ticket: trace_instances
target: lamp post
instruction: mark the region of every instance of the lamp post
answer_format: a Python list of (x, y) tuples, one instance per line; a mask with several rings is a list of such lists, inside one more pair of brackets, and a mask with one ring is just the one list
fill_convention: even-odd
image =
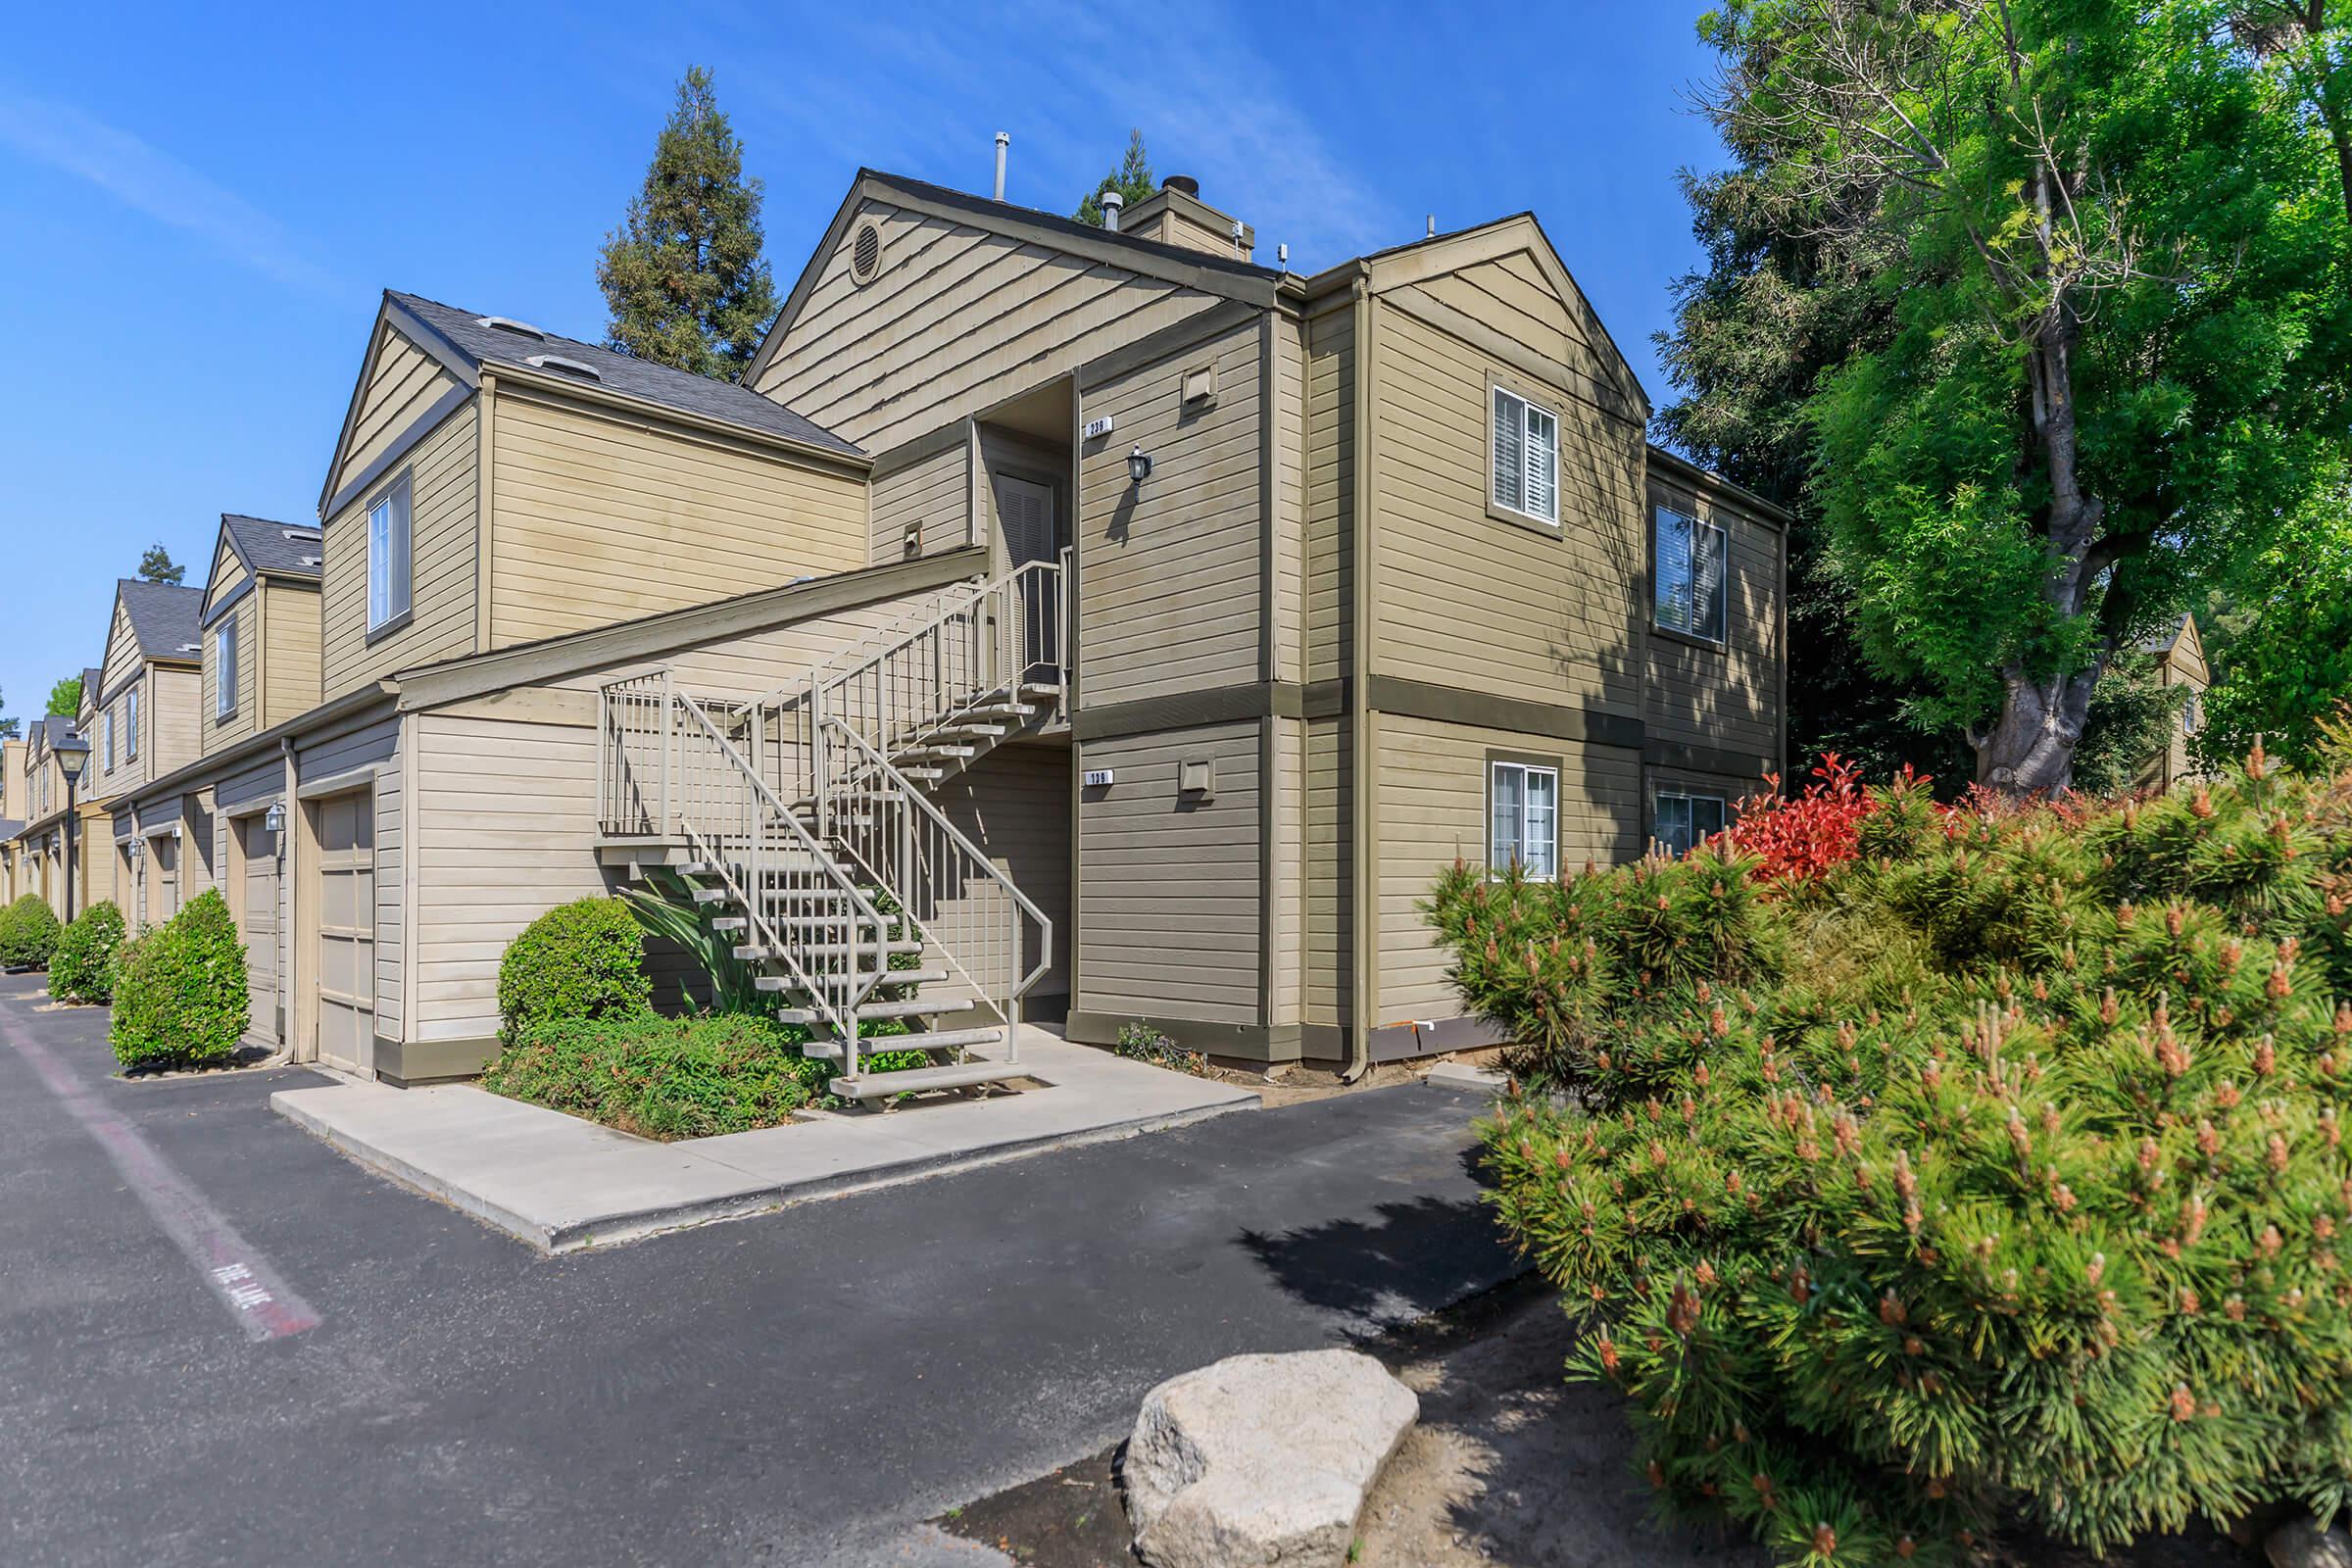
[(76, 784), (88, 760), (89, 747), (87, 740), (70, 735), (56, 743), (57, 760), (66, 783), (68, 809), (66, 828), (65, 880), (65, 920), (70, 924), (74, 916), (74, 866), (76, 852), (77, 813), (75, 808)]

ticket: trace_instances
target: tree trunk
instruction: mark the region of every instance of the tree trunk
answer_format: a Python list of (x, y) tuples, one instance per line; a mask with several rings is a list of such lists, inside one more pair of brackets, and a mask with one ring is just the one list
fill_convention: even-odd
[(1979, 782), (2006, 793), (2048, 796), (2070, 786), (2073, 760), (2104, 661), (2088, 669), (2041, 681), (2032, 680), (2016, 667), (2004, 671), (2004, 701), (2001, 715), (1989, 733), (1970, 737), (1977, 750)]

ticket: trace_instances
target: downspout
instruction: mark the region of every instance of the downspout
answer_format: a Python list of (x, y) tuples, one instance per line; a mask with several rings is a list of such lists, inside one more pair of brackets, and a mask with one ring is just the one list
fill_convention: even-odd
[(1341, 1080), (1351, 1084), (1369, 1072), (1371, 1020), (1377, 1004), (1378, 899), (1374, 879), (1376, 858), (1369, 689), (1373, 563), (1371, 514), (1373, 492), (1372, 432), (1373, 311), (1368, 270), (1360, 267), (1352, 285), (1354, 370), (1352, 393), (1351, 617), (1348, 690), (1351, 773), (1351, 929), (1349, 1063)]

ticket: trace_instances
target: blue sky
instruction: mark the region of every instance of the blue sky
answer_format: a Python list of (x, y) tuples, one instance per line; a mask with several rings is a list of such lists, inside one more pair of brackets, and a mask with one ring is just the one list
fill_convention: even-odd
[(1025, 5), (784, 6), (720, 2), (666, 6), (295, 7), (42, 6), (19, 14), (0, 70), (0, 444), (6, 585), (0, 596), (0, 713), (36, 714), (53, 680), (98, 661), (115, 580), (160, 538), (199, 581), (221, 510), (309, 521), (380, 289), (392, 286), (594, 339), (605, 320), (593, 257), (637, 184), (683, 68), (707, 63), (766, 193), (767, 250), (787, 290), (861, 163), (985, 193), (997, 129), (1011, 132), (1010, 199), (1066, 212), (1141, 126), (1157, 172), (1194, 173), (1207, 200), (1254, 224), (1264, 261), (1285, 241), (1298, 271), (1418, 236), (1430, 212), (1445, 229), (1533, 208), (1652, 393), (1666, 396), (1649, 336), (1667, 320), (1669, 281), (1698, 262), (1676, 174), (1722, 156), (1687, 95), (1707, 70), (1689, 5)]

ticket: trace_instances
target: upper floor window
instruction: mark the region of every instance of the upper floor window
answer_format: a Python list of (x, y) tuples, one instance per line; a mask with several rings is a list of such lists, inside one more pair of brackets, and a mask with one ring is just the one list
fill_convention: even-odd
[(1725, 641), (1728, 612), (1728, 535), (1722, 527), (1660, 507), (1655, 514), (1654, 552), (1654, 623), (1660, 628), (1712, 642)]
[(2185, 700), (2181, 710), (2180, 721), (2182, 732), (2187, 735), (2195, 735), (2201, 725), (2201, 709), (2198, 695), (2192, 691)]
[(140, 717), (139, 686), (133, 685), (127, 692), (125, 700), (125, 760), (135, 760), (139, 754)]
[(104, 710), (100, 749), (102, 772), (111, 772), (115, 765), (115, 749), (116, 715), (115, 710), (111, 706)]
[(238, 674), (237, 617), (232, 613), (216, 627), (214, 635), (214, 658), (216, 668), (216, 717), (225, 717), (235, 712), (238, 702), (237, 678)]
[(1493, 389), (1492, 502), (1497, 508), (1553, 525), (1558, 523), (1558, 419), (1554, 414), (1500, 386)]
[(1532, 876), (1549, 877), (1557, 874), (1558, 770), (1554, 767), (1515, 761), (1491, 761), (1489, 857), (1491, 869), (1503, 870), (1517, 862)]
[(1725, 829), (1727, 807), (1725, 797), (1661, 791), (1656, 795), (1653, 838), (1678, 858)]
[(411, 609), (412, 586), (411, 483), (405, 472), (369, 506), (368, 513), (368, 632), (376, 632), (405, 616)]

